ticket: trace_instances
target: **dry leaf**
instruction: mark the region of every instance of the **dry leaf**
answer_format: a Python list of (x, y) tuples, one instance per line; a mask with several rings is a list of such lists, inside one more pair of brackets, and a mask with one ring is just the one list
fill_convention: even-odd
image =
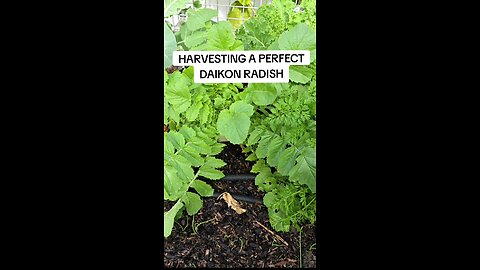
[(232, 196), (232, 195), (227, 192), (225, 192), (221, 194), (220, 195), (217, 199), (221, 197), (227, 202), (228, 206), (237, 212), (237, 214), (242, 214), (246, 212), (246, 210), (240, 207), (240, 205)]

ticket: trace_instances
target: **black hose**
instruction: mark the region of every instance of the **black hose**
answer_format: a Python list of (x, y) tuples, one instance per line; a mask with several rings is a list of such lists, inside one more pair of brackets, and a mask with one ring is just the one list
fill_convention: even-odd
[[(237, 200), (253, 203), (258, 203), (263, 204), (263, 201), (259, 199), (253, 197), (242, 195), (235, 194), (231, 194), (233, 198), (234, 197)], [(211, 197), (213, 198), (217, 198), (222, 193), (216, 192), (215, 191)]]
[[(213, 180), (216, 181), (239, 181), (254, 180), (256, 176), (256, 174), (238, 174), (234, 175), (226, 175), (222, 178), (218, 180)], [(211, 180), (200, 176), (199, 179), (206, 180)]]

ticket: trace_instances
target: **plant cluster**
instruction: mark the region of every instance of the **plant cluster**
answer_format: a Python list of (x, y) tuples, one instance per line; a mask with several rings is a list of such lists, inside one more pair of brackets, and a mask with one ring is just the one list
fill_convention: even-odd
[[(225, 146), (221, 141), (242, 145), (248, 160), (256, 162), (251, 171), (257, 174), (254, 184), (267, 193), (262, 200), (268, 208), (271, 226), (278, 231), (288, 231), (293, 226), (299, 229), (301, 224), (308, 222), (314, 223), (316, 215), (316, 114), (315, 1), (305, 0), (297, 8), (292, 0), (273, 0), (272, 4), (261, 6), (255, 15), (239, 27), (228, 21), (215, 23), (210, 19), (216, 16), (216, 10), (202, 9), (187, 9), (188, 20), (180, 26), (180, 30), (175, 35), (166, 22), (165, 26), (170, 30), (165, 37), (178, 50), (218, 50), (222, 51), (245, 50), (311, 50), (311, 64), (307, 66), (290, 66), (290, 83), (261, 83), (244, 85), (236, 83), (224, 84), (197, 84), (193, 82), (193, 67), (170, 73), (164, 72), (164, 125), (168, 126), (169, 131), (164, 133), (164, 200), (176, 201), (175, 205), (164, 215), (164, 236), (169, 237), (175, 219), (181, 215), (184, 208), (189, 216), (197, 213), (202, 206), (201, 196), (211, 196), (214, 190), (198, 176), (216, 180), (225, 176), (219, 169), (226, 164), (215, 157)], [(165, 51), (165, 59), (171, 66), (171, 55)], [(169, 6), (177, 6), (177, 10), (185, 6), (177, 5), (180, 0)], [(242, 6), (250, 4), (242, 1)]]

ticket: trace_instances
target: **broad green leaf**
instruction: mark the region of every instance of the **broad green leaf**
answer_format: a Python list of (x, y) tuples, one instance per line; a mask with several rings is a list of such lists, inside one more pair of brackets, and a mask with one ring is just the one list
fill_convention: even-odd
[(264, 135), (260, 141), (256, 150), (256, 154), (258, 158), (265, 158), (267, 155), (268, 150), (272, 137), (271, 135)]
[(221, 171), (217, 170), (214, 168), (207, 166), (203, 165), (205, 166), (201, 166), (199, 170), (199, 175), (203, 176), (209, 179), (217, 180), (222, 178), (225, 176)]
[(309, 50), (311, 54), (311, 61), (313, 61), (312, 54), (315, 55), (316, 45), (316, 33), (314, 30), (304, 23), (298, 24), (290, 30), (285, 32), (281, 34), (278, 40), (278, 45), (280, 50)]
[(214, 191), (214, 189), (209, 185), (203, 181), (199, 180), (194, 180), (191, 186), (193, 188), (202, 196), (205, 197), (209, 197), (213, 195)]
[(236, 40), (232, 46), (230, 48), (231, 51), (243, 51), (244, 49), (243, 43), (239, 40)]
[(226, 137), (231, 143), (235, 144), (239, 144), (244, 142), (247, 137), (250, 126), (250, 117), (253, 113), (253, 106), (243, 101), (237, 101), (231, 105), (229, 110), (223, 110), (219, 115), (217, 121), (217, 127), (220, 134)]
[(281, 156), (278, 163), (278, 171), (281, 175), (286, 176), (288, 175), (295, 164), (296, 156), (297, 158), (296, 152), (296, 148), (292, 146), (285, 149), (281, 154)]
[(312, 76), (316, 75), (315, 74), (315, 70), (313, 70), (305, 66), (296, 66), (292, 65), (291, 67), (290, 65), (289, 78), (290, 80), (297, 83), (305, 84), (311, 80)]
[(278, 163), (284, 148), (284, 141), (279, 136), (275, 136), (271, 141), (269, 144), (267, 152), (267, 163), (271, 166), (275, 167)]
[(176, 39), (173, 33), (166, 23), (165, 21), (164, 23), (164, 45), (163, 43), (164, 51), (164, 68), (170, 67), (172, 65), (173, 53), (176, 49), (177, 44)]
[(306, 184), (310, 189), (314, 193), (316, 193), (316, 153), (313, 148), (305, 147), (302, 152), (296, 159), (297, 163), (292, 169), (289, 174), (291, 180), (296, 181), (302, 184)]
[(232, 144), (240, 144), (244, 142), (248, 134), (248, 131), (250, 127), (250, 119), (247, 115), (242, 113), (238, 114), (233, 113), (227, 110), (225, 110), (219, 113), (217, 124), (217, 127), (220, 133), (226, 137)]
[(185, 45), (189, 48), (191, 48), (195, 46), (197, 46), (207, 41), (208, 33), (204, 31), (197, 31), (192, 34), (187, 36), (184, 41)]
[(246, 90), (247, 91), (252, 95), (252, 100), (256, 105), (263, 106), (268, 105), (273, 103), (277, 96), (277, 91), (275, 87), (271, 84), (266, 84), (264, 83), (260, 84), (254, 83), (250, 83)]
[(203, 9), (195, 9), (197, 10), (189, 9), (187, 12), (188, 19), (186, 23), (185, 23), (188, 30), (193, 32), (194, 31), (205, 27), (205, 23), (213, 18), (218, 14), (217, 10), (209, 9), (205, 8)]
[(208, 33), (208, 38), (207, 45), (209, 50), (228, 51), (234, 45), (235, 41), (232, 25), (228, 22), (222, 21), (212, 27)]
[(247, 115), (248, 116), (252, 116), (254, 112), (253, 110), (253, 106), (249, 104), (244, 101), (237, 101), (230, 106), (230, 110), (236, 114), (240, 114), (242, 113)]
[(175, 217), (178, 211), (183, 207), (183, 203), (181, 201), (177, 201), (177, 202), (170, 210), (165, 213), (164, 214), (164, 237), (169, 237), (171, 234), (173, 228), (174, 222)]
[(186, 193), (182, 198), (182, 200), (185, 204), (186, 209), (188, 214), (190, 215), (194, 215), (195, 214), (200, 210), (203, 205), (203, 201), (201, 199), (199, 195), (191, 192), (186, 192)]

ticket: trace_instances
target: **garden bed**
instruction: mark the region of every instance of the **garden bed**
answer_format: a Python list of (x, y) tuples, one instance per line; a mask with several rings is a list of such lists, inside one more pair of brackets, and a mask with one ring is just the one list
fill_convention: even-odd
[[(241, 206), (247, 210), (244, 214), (240, 215), (227, 206), (226, 202), (213, 197), (204, 199), (204, 206), (194, 217), (185, 215), (176, 222), (171, 236), (164, 240), (164, 267), (224, 267), (228, 268), (251, 267), (304, 267), (311, 268), (316, 267), (316, 226), (308, 224), (303, 226), (301, 233), (292, 228), (290, 233), (276, 232), (270, 227), (267, 208), (262, 203), (252, 203), (239, 200)], [(223, 160), (228, 164), (222, 170), (225, 175), (249, 173), (254, 162), (246, 161), (240, 146), (228, 143), (224, 150), (216, 157)], [(217, 193), (228, 192), (233, 195), (238, 194), (256, 198), (261, 200), (264, 194), (254, 185), (254, 180), (236, 181), (221, 181), (208, 181)], [(165, 201), (164, 212), (172, 207), (174, 202)], [(288, 245), (284, 244), (282, 238)]]

